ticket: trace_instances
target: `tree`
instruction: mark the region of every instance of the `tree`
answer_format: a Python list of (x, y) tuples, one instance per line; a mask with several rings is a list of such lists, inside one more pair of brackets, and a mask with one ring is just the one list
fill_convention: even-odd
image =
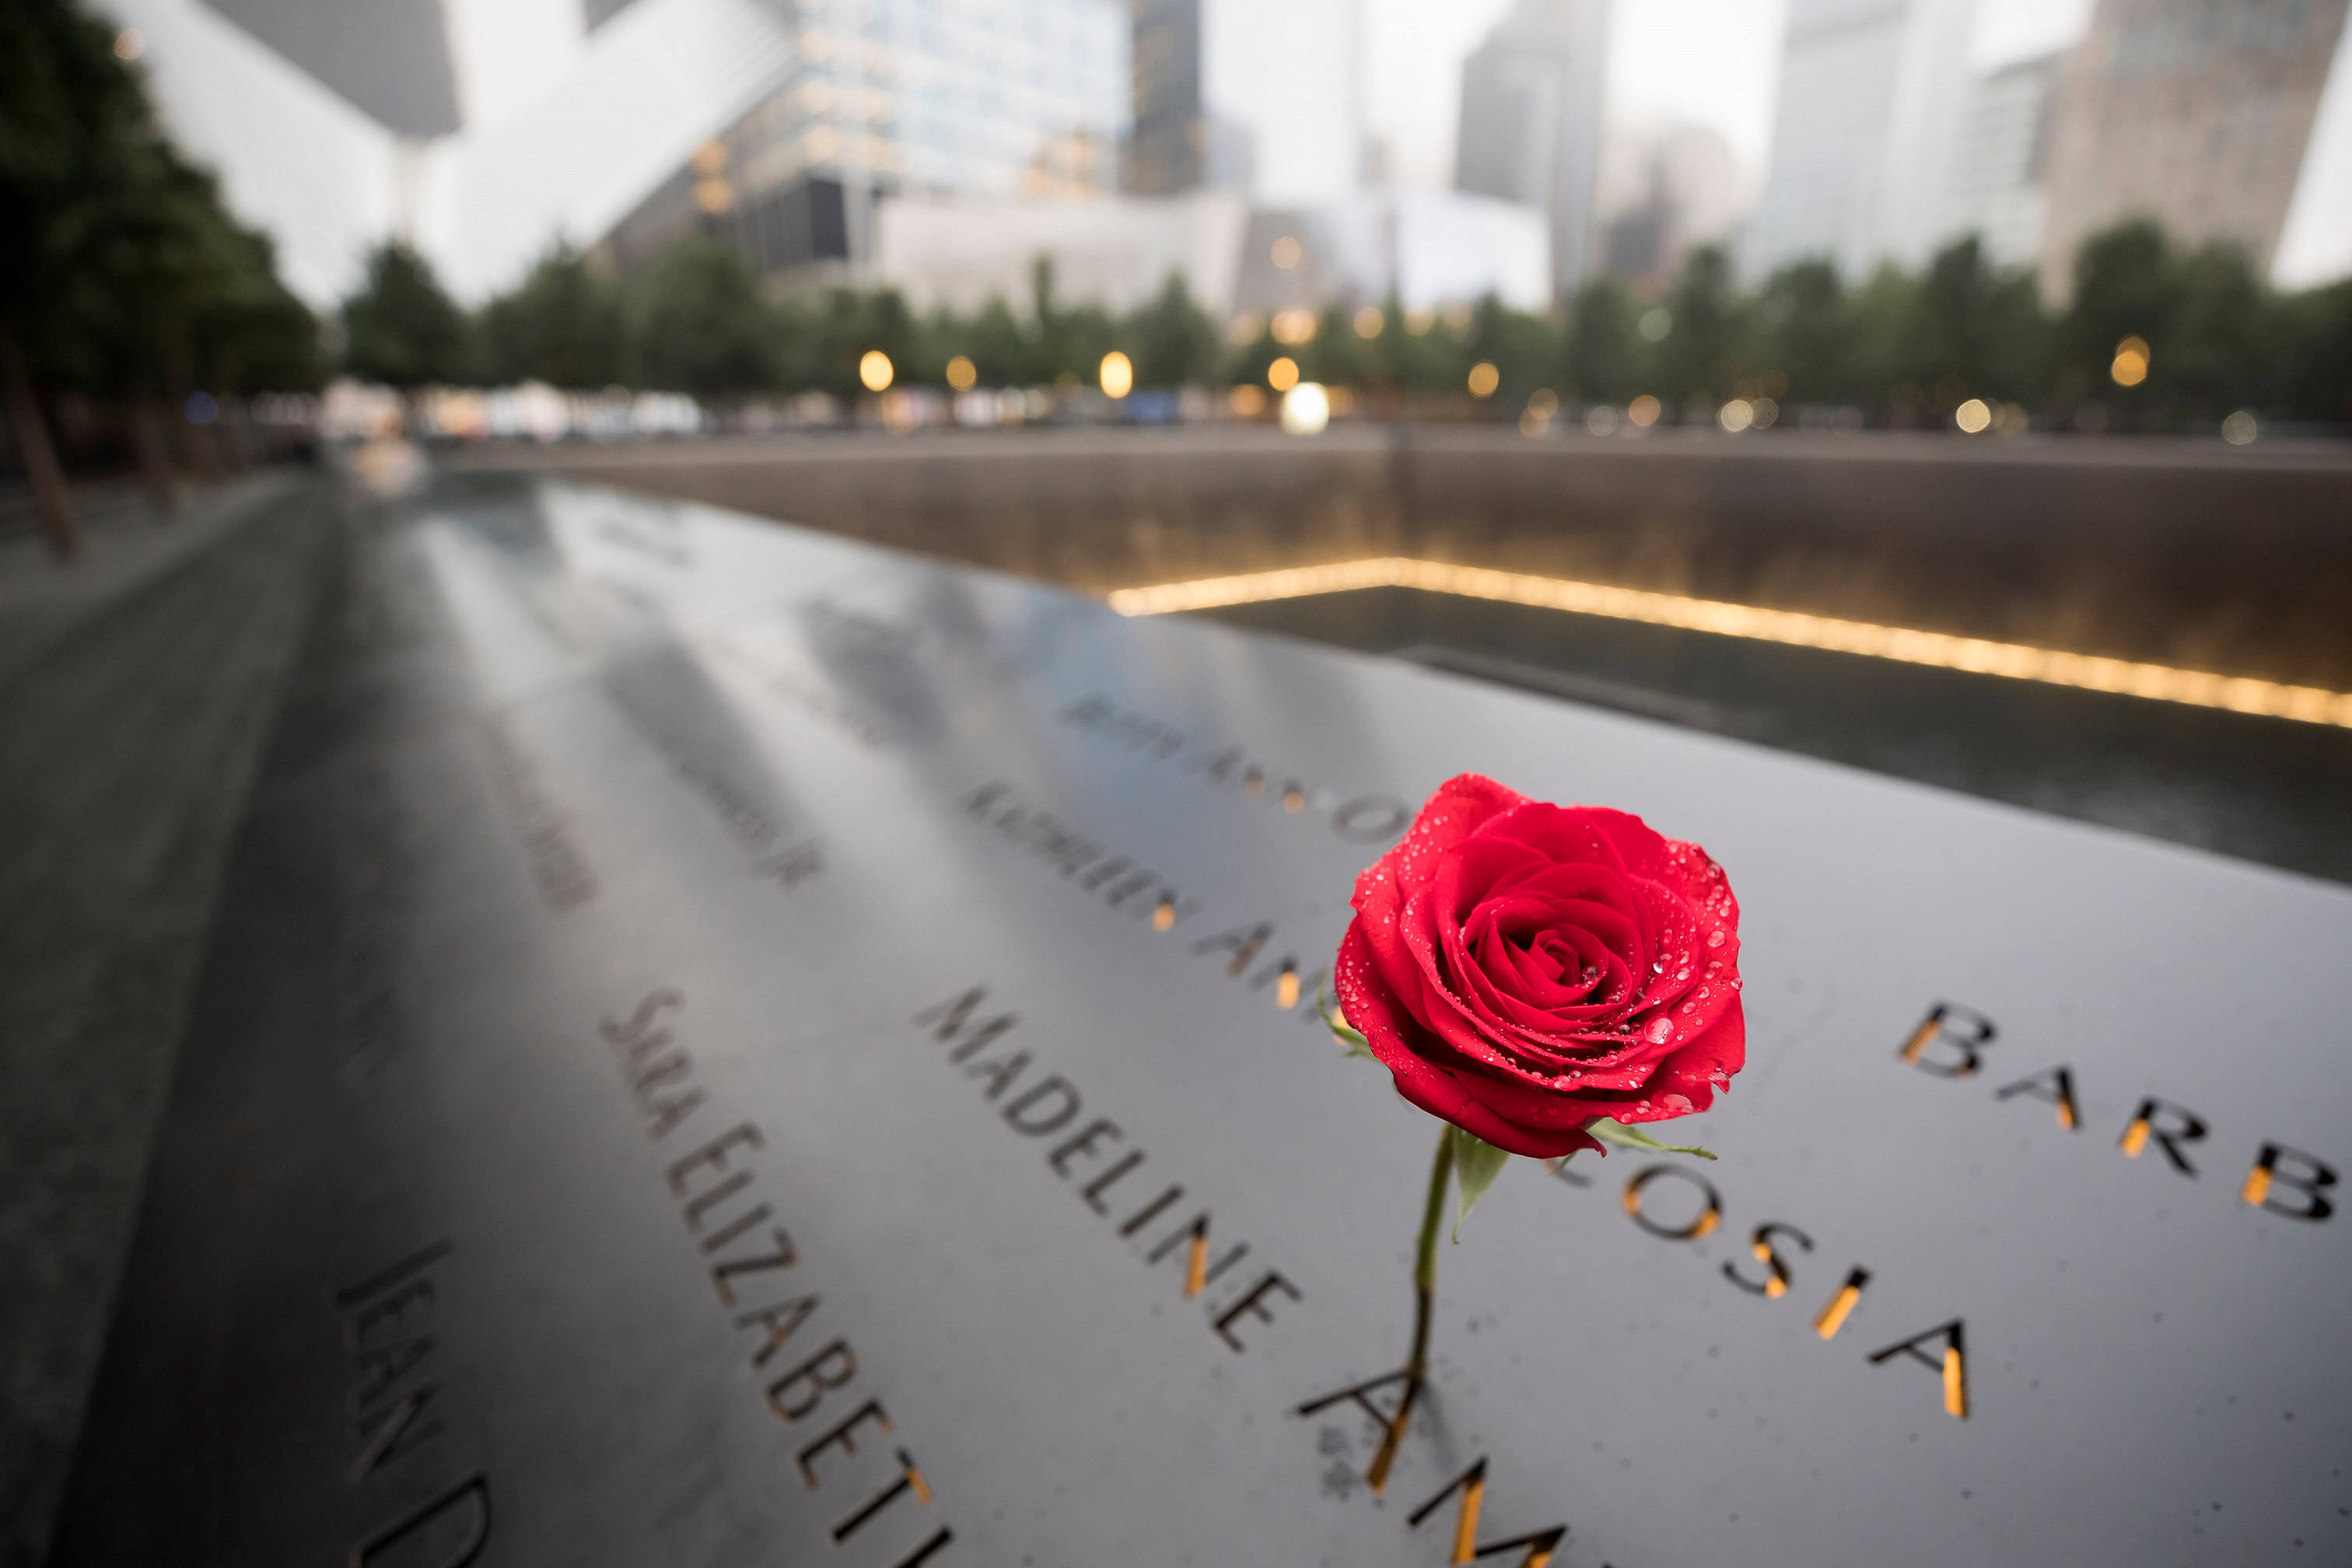
[(112, 51), (112, 33), (64, 0), (14, 0), (0, 9), (0, 392), (45, 532), (55, 553), (67, 558), (77, 549), (68, 498), (36, 390), (35, 375), (80, 353), (77, 328), (89, 323), (89, 296), (73, 244), (116, 148), (152, 136), (151, 118), (138, 80)]
[(2120, 344), (2129, 336), (2147, 342), (2159, 356), (2168, 353), (2178, 295), (2171, 248), (2161, 226), (2150, 218), (2130, 218), (2086, 240), (2075, 258), (2074, 299), (2058, 331), (2065, 391), (2122, 400), (2126, 409), (2142, 410), (2153, 401), (2157, 389), (2145, 383), (2131, 387), (2114, 383), (2110, 368)]
[(541, 381), (566, 390), (594, 390), (623, 381), (627, 372), (629, 345), (625, 306), (619, 289), (577, 251), (559, 242), (513, 290), (490, 301), (481, 315), (481, 339), (489, 375), (500, 382)]
[(2242, 249), (2221, 244), (2179, 258), (2174, 264), (2171, 321), (2160, 352), (2152, 356), (2148, 377), (2156, 399), (2175, 416), (2215, 419), (2242, 406), (2276, 406), (2284, 389), (2280, 368), (2293, 362), (2292, 341), (2279, 303), (2257, 276)]
[(370, 254), (362, 289), (342, 304), (345, 367), (353, 376), (388, 385), (407, 394), (427, 385), (457, 383), (469, 379), (474, 367), (474, 346), (469, 324), (462, 310), (445, 293), (427, 259), (402, 241), (387, 241)]
[(1464, 393), (1469, 363), (1454, 336), (1427, 315), (1407, 310), (1393, 294), (1385, 304), (1383, 328), (1376, 342), (1397, 386), (1408, 393), (1433, 393), (1459, 397)]
[(1588, 281), (1576, 294), (1563, 346), (1562, 376), (1577, 396), (1589, 401), (1625, 402), (1641, 391), (1643, 358), (1635, 328), (1638, 304), (1622, 280), (1605, 275)]
[(2281, 314), (2281, 334), (2291, 347), (2285, 357), (2279, 395), (2284, 411), (2294, 416), (2352, 425), (2352, 279), (2306, 292), (2284, 302)]
[(1914, 292), (1896, 351), (1900, 376), (1923, 389), (1927, 405), (1945, 414), (1969, 396), (2014, 399), (2032, 395), (2041, 385), (2040, 347), (2046, 336), (2038, 297), (2030, 275), (2021, 271), (2003, 275), (1990, 266), (1978, 236), (1971, 235), (1945, 247), (1935, 255)]
[(1490, 291), (1474, 308), (1462, 353), (1470, 364), (1486, 363), (1496, 365), (1499, 383), (1485, 405), (1498, 413), (1515, 416), (1538, 388), (1551, 388), (1561, 356), (1560, 340), (1551, 321), (1543, 315), (1512, 310)]
[(821, 390), (850, 403), (866, 394), (860, 364), (867, 352), (880, 351), (892, 362), (894, 382), (917, 378), (915, 321), (902, 296), (894, 289), (862, 294), (845, 288), (825, 291), (802, 314), (796, 341), (800, 353), (791, 378), (793, 384)]
[(1137, 310), (1125, 325), (1123, 336), (1131, 346), (1139, 388), (1163, 389), (1206, 384), (1212, 379), (1221, 347), (1216, 326), (1192, 300), (1182, 273), (1171, 271), (1155, 299)]
[(1293, 352), (1307, 378), (1330, 385), (1344, 385), (1353, 388), (1376, 386), (1386, 379), (1384, 363), (1376, 343), (1359, 335), (1354, 330), (1352, 310), (1335, 301), (1321, 313), (1313, 340)]
[(1694, 250), (1664, 302), (1672, 322), (1657, 351), (1657, 372), (1661, 389), (1672, 405), (1701, 398), (1714, 404), (1727, 398), (1740, 368), (1748, 325), (1741, 302), (1734, 293), (1730, 258), (1721, 246), (1708, 246)]
[(777, 317), (762, 297), (758, 282), (737, 248), (724, 240), (708, 237), (685, 244), (660, 258), (646, 279), (640, 306), (638, 333), (642, 371), (649, 384), (717, 401), (731, 401), (778, 384), (784, 347)]
[(992, 297), (965, 328), (964, 352), (973, 361), (980, 384), (997, 387), (1028, 385), (1041, 380), (1034, 346), (1006, 301), (1000, 296)]
[(1853, 328), (1852, 373), (1853, 392), (1882, 408), (1892, 408), (1906, 421), (1916, 415), (1925, 397), (1921, 389), (1909, 380), (1903, 357), (1905, 335), (1916, 308), (1917, 282), (1889, 262), (1879, 266), (1851, 297), (1848, 307)]
[(1759, 358), (1766, 371), (1776, 371), (1786, 379), (1785, 398), (1797, 404), (1822, 404), (1843, 401), (1854, 395), (1856, 326), (1843, 283), (1833, 264), (1822, 258), (1796, 262), (1780, 269), (1765, 281), (1757, 307), (1761, 337)]

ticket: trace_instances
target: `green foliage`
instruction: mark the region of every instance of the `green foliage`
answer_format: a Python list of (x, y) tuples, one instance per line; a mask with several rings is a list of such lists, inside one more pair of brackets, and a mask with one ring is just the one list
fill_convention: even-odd
[(1487, 405), (1499, 413), (1515, 416), (1538, 387), (1554, 390), (1561, 358), (1561, 338), (1547, 317), (1510, 310), (1490, 292), (1474, 308), (1468, 331), (1462, 345), (1462, 356), (1470, 365), (1482, 362), (1495, 363), (1499, 375), (1498, 386)]
[(1462, 1226), (1477, 1203), (1497, 1179), (1511, 1157), (1508, 1152), (1490, 1144), (1457, 1126), (1449, 1126), (1446, 1132), (1454, 1146), (1454, 1170), (1459, 1192), (1459, 1205), (1451, 1239), (1458, 1245)]
[(1635, 323), (1641, 309), (1627, 287), (1618, 279), (1603, 276), (1590, 280), (1576, 295), (1563, 342), (1562, 379), (1576, 396), (1591, 402), (1622, 403), (1642, 392), (1645, 360)]
[(1213, 374), (1222, 346), (1216, 325), (1192, 299), (1182, 273), (1171, 272), (1156, 299), (1131, 316), (1124, 331), (1135, 364), (1139, 388), (1171, 389), (1208, 383)]
[(1353, 329), (1353, 313), (1342, 304), (1333, 303), (1319, 317), (1315, 338), (1299, 351), (1304, 377), (1330, 385), (1370, 386), (1380, 384), (1385, 378), (1385, 367), (1376, 342), (1363, 338)]
[(973, 361), (981, 385), (1014, 386), (1033, 384), (1046, 378), (1038, 351), (1003, 298), (992, 298), (963, 330), (964, 353)]
[(2352, 425), (2352, 279), (2286, 300), (2279, 314), (2278, 334), (2289, 347), (2283, 358), (2277, 395), (2282, 410), (2295, 417)]
[(1743, 301), (1735, 294), (1730, 257), (1723, 247), (1709, 246), (1694, 252), (1664, 301), (1672, 323), (1657, 347), (1656, 387), (1672, 407), (1697, 398), (1714, 404), (1728, 396), (1742, 370), (1748, 322)]
[(184, 161), (158, 132), (141, 77), (113, 54), (113, 31), (65, 0), (16, 0), (0, 11), (0, 328), (19, 338), (37, 375), (97, 393), (172, 396), (194, 384), (228, 392), (315, 386), (320, 374), (316, 322), (277, 278), (271, 246), (230, 217), (210, 176)]
[(470, 321), (442, 288), (427, 259), (405, 244), (390, 240), (369, 255), (363, 286), (342, 305), (345, 368), (352, 375), (408, 392), (426, 385), (459, 383), (470, 379), (475, 369), (475, 345)]
[(1984, 258), (1980, 240), (1973, 235), (1946, 247), (1932, 258), (1895, 335), (1897, 374), (1923, 388), (1926, 405), (1944, 416), (1968, 396), (2012, 400), (2027, 395), (2042, 382), (2037, 359), (2042, 334), (2039, 302), (2030, 273), (1998, 273)]
[(1602, 1116), (1586, 1124), (1584, 1131), (1602, 1142), (1650, 1152), (1685, 1154), (1711, 1161), (1718, 1157), (1704, 1147), (1670, 1145), (1654, 1138), (1635, 1124), (1619, 1122)]
[(639, 369), (648, 385), (726, 403), (779, 385), (785, 344), (776, 314), (771, 310), (751, 270), (735, 247), (719, 238), (687, 243), (661, 258), (646, 277), (638, 303)]
[(570, 246), (559, 245), (512, 290), (489, 301), (481, 314), (480, 333), (486, 370), (499, 382), (539, 381), (567, 390), (593, 390), (624, 381), (629, 371), (629, 333), (624, 300), (620, 289)]
[(1857, 318), (1832, 263), (1815, 258), (1786, 266), (1766, 281), (1757, 302), (1759, 360), (1786, 380), (1781, 395), (1795, 403), (1830, 403), (1852, 396), (1856, 386)]

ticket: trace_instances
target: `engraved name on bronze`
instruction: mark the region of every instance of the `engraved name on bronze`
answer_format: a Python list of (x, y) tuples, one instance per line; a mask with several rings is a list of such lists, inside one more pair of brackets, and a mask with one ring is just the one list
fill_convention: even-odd
[(757, 873), (788, 889), (819, 873), (824, 864), (821, 847), (813, 837), (793, 838), (780, 811), (731, 773), (716, 752), (683, 730), (661, 706), (648, 700), (627, 680), (607, 678), (604, 686), (610, 700), (645, 734), (678, 780), (702, 802), (725, 832), (748, 854)]
[(495, 792), (520, 837), (535, 887), (547, 905), (560, 912), (584, 906), (594, 899), (598, 885), (595, 876), (572, 838), (568, 820), (548, 794), (539, 763), (523, 747), (504, 716), (493, 715), (482, 720), (478, 731), (483, 738)]
[[(355, 1454), (346, 1474), (352, 1484), (368, 1489), (397, 1466), (404, 1474), (420, 1467), (432, 1473), (436, 1444), (446, 1426), (436, 1402), (441, 1392), (435, 1338), (441, 1288), (436, 1270), (452, 1250), (446, 1238), (427, 1244), (333, 1294), (352, 1379), (349, 1399)], [(367, 1568), (396, 1560), (425, 1568), (467, 1568), (489, 1542), (492, 1520), (488, 1474), (478, 1470), (457, 1475), (351, 1546), (350, 1568)]]
[(1056, 870), (1066, 881), (1106, 907), (1139, 920), (1148, 920), (1155, 930), (1167, 931), (1197, 911), (1198, 900), (1187, 898), (1168, 879), (1045, 809), (1024, 802), (1012, 785), (995, 780), (966, 794), (959, 803), (965, 816), (986, 826), (1008, 841)]
[(1086, 1117), (1084, 1095), (1066, 1075), (1032, 1070), (1032, 1053), (1018, 1044), (1019, 1014), (989, 1005), (987, 987), (976, 984), (915, 1015), (913, 1025), (944, 1048), (943, 1059), (976, 1082), (1009, 1128), (1024, 1137), (1050, 1141), (1044, 1161), (1055, 1175), (1073, 1184), (1079, 1202), (1109, 1222), (1114, 1234), (1150, 1267), (1174, 1259), (1181, 1269), (1181, 1296), (1189, 1301), (1205, 1297), (1209, 1329), (1227, 1348), (1240, 1354), (1259, 1336), (1249, 1331), (1276, 1322), (1278, 1306), (1300, 1299), (1299, 1288), (1278, 1268), (1256, 1267), (1234, 1275), (1232, 1289), (1211, 1292), (1251, 1253), (1247, 1242), (1213, 1243), (1213, 1212), (1185, 1200), (1186, 1185), (1145, 1173), (1148, 1151), (1129, 1145), (1120, 1123), (1102, 1116)]
[[(2311, 1223), (2326, 1222), (2336, 1210), (2330, 1190), (2339, 1184), (2337, 1169), (2322, 1158), (2272, 1139), (2260, 1142), (2237, 1192), (2242, 1204), (2277, 1216)], [(1930, 1007), (1897, 1051), (1898, 1061), (1931, 1076), (1958, 1080), (1979, 1076), (2001, 1037), (1997, 1025), (1987, 1016), (1958, 1004), (1940, 1001)], [(2115, 1145), (2125, 1157), (2138, 1160), (2154, 1150), (2162, 1164), (2184, 1178), (2199, 1179), (2210, 1157), (2204, 1148), (2211, 1131), (2202, 1113), (2158, 1096), (2144, 1095), (2135, 1100)], [(2085, 1129), (2072, 1066), (2058, 1063), (2003, 1083), (1992, 1091), (1995, 1102), (2031, 1102), (2049, 1106), (2057, 1129), (2073, 1133)]]
[(860, 1363), (850, 1339), (804, 1278), (798, 1247), (761, 1184), (757, 1158), (767, 1142), (756, 1121), (728, 1119), (714, 1109), (675, 1029), (686, 998), (667, 986), (646, 995), (627, 1016), (602, 1021), (598, 1031), (614, 1053), (650, 1142), (664, 1156), (663, 1179), (721, 1310), (748, 1339), (747, 1362), (772, 1415), (806, 1439), (795, 1451), (795, 1471), (806, 1490), (837, 1492), (843, 1510), (829, 1530), (831, 1542), (865, 1554), (844, 1562), (914, 1568), (937, 1557), (954, 1539), (950, 1526), (934, 1521), (935, 1494), (879, 1399), (864, 1394)]
[(1174, 725), (1124, 707), (1104, 693), (1095, 693), (1065, 705), (1055, 716), (1064, 725), (1169, 766), (1220, 789), (1230, 789), (1290, 816), (1312, 816), (1327, 822), (1331, 831), (1350, 845), (1386, 845), (1400, 837), (1412, 819), (1412, 806), (1395, 796), (1373, 791), (1343, 796), (1332, 788), (1309, 782), (1299, 772), (1262, 762), (1241, 745), (1213, 742), (1194, 742)]

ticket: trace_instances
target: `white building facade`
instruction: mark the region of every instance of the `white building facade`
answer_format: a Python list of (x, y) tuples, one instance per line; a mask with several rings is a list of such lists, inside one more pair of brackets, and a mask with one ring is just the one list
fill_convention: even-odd
[(1458, 189), (1540, 208), (1549, 216), (1554, 291), (1570, 297), (1600, 258), (1593, 237), (1611, 0), (1517, 0), (1505, 17), (1464, 63), (1454, 184)]
[(2014, 63), (1982, 75), (1972, 82), (1957, 138), (1941, 232), (1946, 237), (1978, 234), (1990, 261), (2003, 268), (2034, 265), (2039, 257), (2047, 209), (2047, 169), (2051, 123), (2060, 69), (2060, 55), (2051, 54)]
[(1954, 154), (1970, 78), (1969, 59), (1974, 0), (1791, 0), (1770, 157), (1762, 194), (1740, 250), (1744, 272), (1759, 277), (1797, 259), (1828, 258), (1852, 279), (1887, 260), (1916, 268), (1944, 235)]

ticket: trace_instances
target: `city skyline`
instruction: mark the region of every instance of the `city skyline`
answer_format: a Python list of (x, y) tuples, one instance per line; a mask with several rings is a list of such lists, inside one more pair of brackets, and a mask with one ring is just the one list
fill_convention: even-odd
[[(391, 234), (419, 238), (465, 299), (504, 288), (558, 237), (592, 246), (670, 183), (692, 193), (691, 155), (795, 79), (796, 8), (743, 0), (443, 0), (445, 27), (421, 46), (402, 3), (369, 14), (370, 47), (404, 68), (373, 81), (320, 32), (313, 14), (278, 0), (103, 0), (103, 13), (137, 30), (168, 121), (194, 155), (220, 168), (230, 205), (278, 237), (290, 283), (318, 305), (347, 292), (366, 247)], [(1225, 0), (1161, 4), (1198, 15), (1200, 133), (1223, 159), (1190, 187), (1232, 189), (1265, 205), (1326, 205), (1373, 185), (1411, 191), (1454, 188), (1463, 67), (1507, 11), (1507, 0), (1449, 7), (1415, 0), (1319, 0), (1297, 11), (1279, 37)], [(1780, 0), (1648, 0), (1618, 7), (1608, 27), (1601, 145), (1681, 124), (1719, 138), (1737, 167), (1728, 187), (1754, 193), (1766, 185), (1788, 7)], [(2303, 287), (2352, 271), (2352, 89), (2338, 47), (2275, 238), (2274, 279)], [(1969, 12), (1965, 55), (1971, 91), (2000, 67), (2063, 49), (2090, 26), (2094, 0), (1954, 0)], [(1091, 172), (1027, 194), (1067, 196), (1150, 186), (1117, 181), (1110, 148), (1085, 154)], [(2032, 204), (2011, 192), (1985, 197), (2013, 231)], [(1914, 215), (1895, 252), (1912, 257), (1935, 222)], [(1265, 68), (1319, 60), (1288, 92)], [(1726, 234), (1754, 245), (1745, 224)], [(267, 45), (247, 29), (278, 28)]]

